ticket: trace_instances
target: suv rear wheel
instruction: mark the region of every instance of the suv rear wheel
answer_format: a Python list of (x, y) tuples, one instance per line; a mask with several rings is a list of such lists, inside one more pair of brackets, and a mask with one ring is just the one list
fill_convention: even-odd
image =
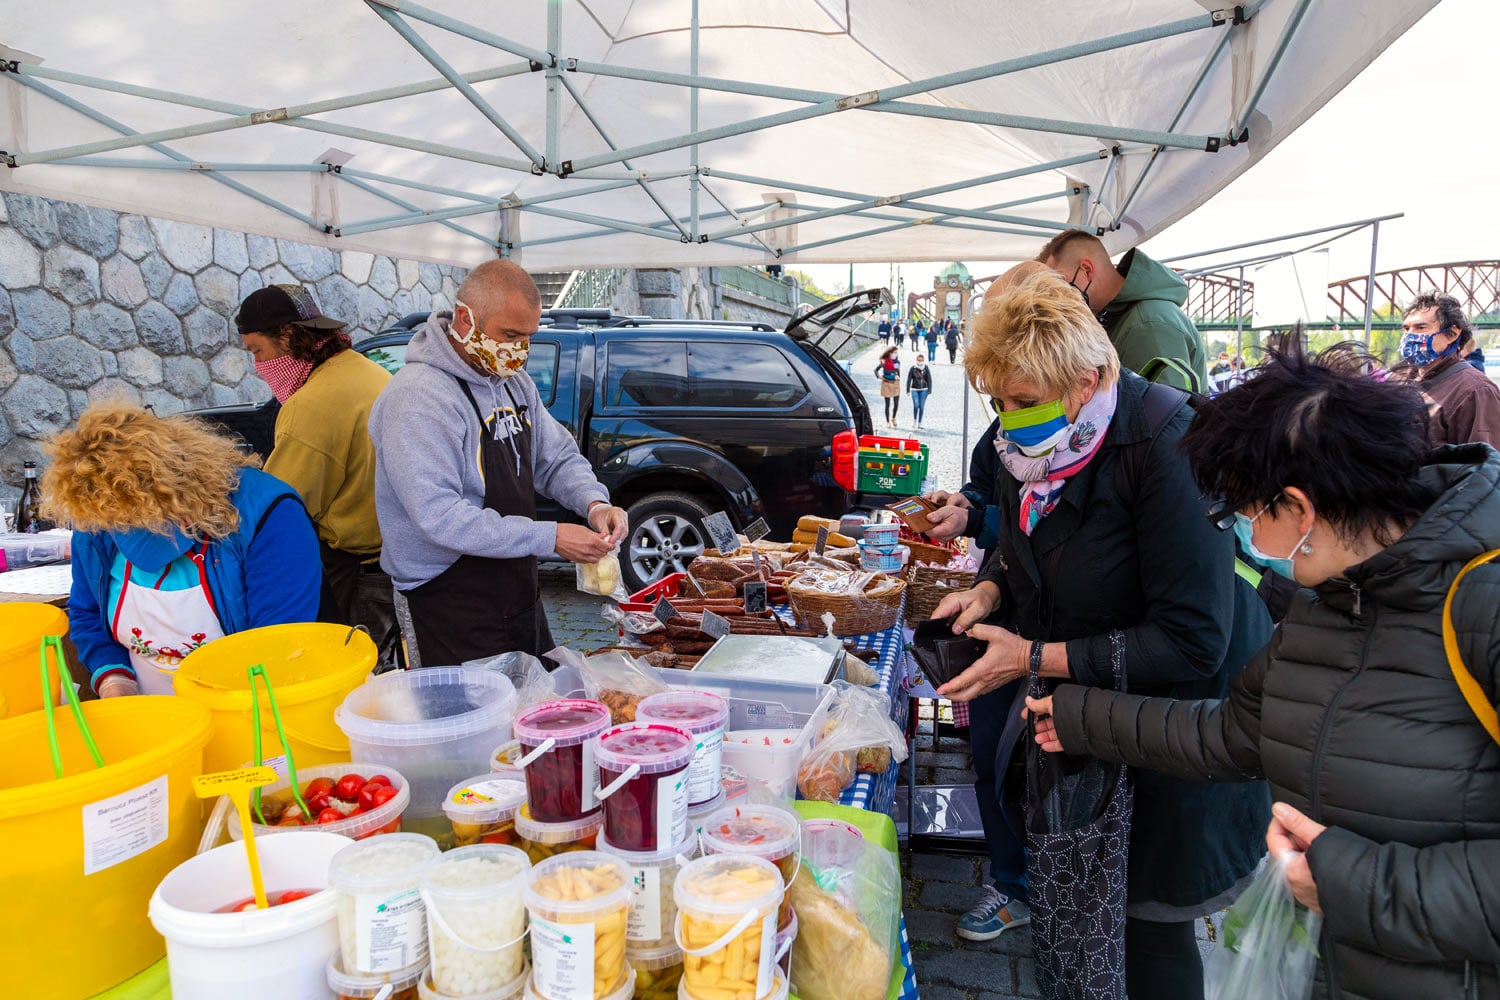
[(708, 535), (702, 523), (711, 511), (698, 498), (684, 493), (668, 492), (650, 495), (638, 501), (628, 509), (629, 529), (621, 562), (626, 585), (633, 593), (671, 573), (683, 571), (707, 546)]

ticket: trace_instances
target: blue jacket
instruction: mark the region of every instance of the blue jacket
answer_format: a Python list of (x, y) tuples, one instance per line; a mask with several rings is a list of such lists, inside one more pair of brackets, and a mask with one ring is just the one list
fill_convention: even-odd
[[(241, 518), (237, 532), (207, 545), (206, 575), (219, 621), (225, 635), (269, 625), (317, 620), (322, 584), (322, 570), (315, 530), (296, 492), (282, 481), (257, 470), (245, 468), (232, 498)], [(72, 541), (72, 584), (68, 611), (71, 636), (96, 688), (104, 672), (121, 671), (134, 677), (127, 650), (113, 639), (108, 602), (110, 568), (119, 549), (113, 532), (75, 532)], [(143, 567), (150, 571), (165, 567)]]

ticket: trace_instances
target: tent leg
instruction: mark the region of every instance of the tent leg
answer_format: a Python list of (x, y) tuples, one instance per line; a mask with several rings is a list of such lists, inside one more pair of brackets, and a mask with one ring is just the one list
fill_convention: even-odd
[(1372, 223), (1371, 252), (1366, 291), (1363, 337), (1366, 348), (1370, 346), (1373, 315), (1373, 307), (1380, 221), (1376, 220)]

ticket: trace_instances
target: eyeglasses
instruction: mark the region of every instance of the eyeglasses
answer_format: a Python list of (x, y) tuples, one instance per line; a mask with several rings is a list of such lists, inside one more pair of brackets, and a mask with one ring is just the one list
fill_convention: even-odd
[[(1237, 507), (1233, 506), (1225, 499), (1220, 499), (1212, 503), (1208, 509), (1206, 515), (1209, 521), (1217, 530), (1222, 531), (1228, 530), (1233, 527), (1237, 514)], [(1276, 497), (1262, 508), (1251, 520), (1257, 519), (1268, 510), (1281, 498), (1282, 494), (1278, 493)]]

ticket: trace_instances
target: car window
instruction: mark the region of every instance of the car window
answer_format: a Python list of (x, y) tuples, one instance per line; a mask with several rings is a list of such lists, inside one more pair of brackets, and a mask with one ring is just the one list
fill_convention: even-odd
[(558, 362), (560, 353), (559, 347), (556, 343), (540, 342), (533, 340), (525, 367), (526, 371), (536, 386), (540, 399), (544, 406), (550, 406), (555, 398)]
[(680, 407), (689, 405), (687, 386), (687, 347), (681, 343), (617, 340), (610, 343), (607, 350), (607, 375), (605, 405), (625, 407)]
[(717, 407), (755, 407), (778, 408), (793, 405), (807, 394), (807, 387), (785, 356), (775, 348), (765, 344), (725, 343), (693, 343), (688, 349), (689, 404), (694, 406)]
[(378, 347), (361, 349), (365, 356), (380, 365), (393, 375), (404, 366), (407, 344), (391, 344)]

